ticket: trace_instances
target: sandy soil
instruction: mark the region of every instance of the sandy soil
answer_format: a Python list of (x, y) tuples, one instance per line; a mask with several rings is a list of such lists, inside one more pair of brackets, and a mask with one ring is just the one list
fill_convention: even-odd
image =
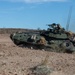
[(41, 63), (45, 59), (47, 55), (49, 56), (48, 59), (47, 64), (49, 67), (54, 69), (54, 71), (49, 75), (75, 75), (75, 54), (60, 53), (50, 52), (45, 51), (37, 50), (32, 49), (32, 50), (26, 48), (22, 48), (15, 45), (10, 39), (8, 34), (0, 34), (0, 75), (31, 75), (31, 72), (29, 68), (31, 68)]

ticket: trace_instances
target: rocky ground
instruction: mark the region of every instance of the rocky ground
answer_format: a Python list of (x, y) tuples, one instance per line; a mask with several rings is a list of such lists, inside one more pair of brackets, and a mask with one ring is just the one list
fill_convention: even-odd
[(9, 35), (10, 34), (0, 34), (0, 75), (31, 75), (31, 71), (30, 68), (31, 68), (38, 65), (44, 61), (46, 57), (47, 59), (46, 65), (51, 68), (55, 70), (49, 75), (75, 75), (75, 54), (60, 53), (50, 52), (38, 50), (34, 50), (34, 49), (31, 50), (27, 48), (22, 48), (17, 46), (10, 40)]

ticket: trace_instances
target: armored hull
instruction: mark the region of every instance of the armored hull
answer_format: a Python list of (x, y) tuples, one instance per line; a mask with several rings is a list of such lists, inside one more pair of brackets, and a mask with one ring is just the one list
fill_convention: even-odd
[(42, 30), (41, 32), (37, 33), (29, 33), (31, 32), (27, 33), (14, 33), (10, 35), (10, 37), (15, 44), (22, 47), (27, 47), (33, 49), (31, 48), (38, 49), (42, 50), (42, 49), (47, 51), (64, 52), (71, 53), (75, 51), (74, 42), (72, 39), (71, 41), (68, 34), (64, 29), (64, 28), (57, 29), (59, 28), (55, 27), (51, 27), (54, 25), (52, 24), (48, 26), (50, 27), (46, 30)]

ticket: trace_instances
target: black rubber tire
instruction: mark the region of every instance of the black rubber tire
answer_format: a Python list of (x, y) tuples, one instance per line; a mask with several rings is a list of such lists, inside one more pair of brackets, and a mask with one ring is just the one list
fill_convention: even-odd
[(64, 48), (66, 53), (72, 53), (73, 51), (73, 47), (74, 47), (72, 43), (73, 42), (67, 41), (65, 41), (59, 46)]
[(16, 45), (20, 45), (20, 41), (19, 41), (15, 39), (13, 40)]

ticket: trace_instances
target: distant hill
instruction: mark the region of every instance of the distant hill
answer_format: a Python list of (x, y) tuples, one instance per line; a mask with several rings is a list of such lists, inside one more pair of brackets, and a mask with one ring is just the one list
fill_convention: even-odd
[(9, 34), (17, 32), (30, 32), (28, 31), (33, 32), (38, 32), (38, 30), (28, 29), (16, 28), (0, 28), (0, 34)]

